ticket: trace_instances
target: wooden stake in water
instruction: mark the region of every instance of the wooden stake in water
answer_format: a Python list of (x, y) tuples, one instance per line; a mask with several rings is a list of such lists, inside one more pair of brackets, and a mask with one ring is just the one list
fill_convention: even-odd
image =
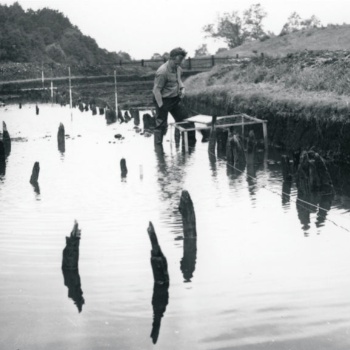
[(51, 81), (51, 86), (50, 91), (51, 89), (51, 100), (53, 104), (53, 81)]
[(44, 90), (44, 76), (43, 63), (42, 64), (42, 87)]
[(72, 96), (71, 81), (71, 74), (70, 67), (68, 67), (69, 73), (69, 91), (70, 103), (71, 117), (72, 115)]
[(116, 75), (116, 71), (114, 71), (114, 77), (115, 93), (115, 110), (117, 113), (118, 109), (117, 94), (117, 84)]

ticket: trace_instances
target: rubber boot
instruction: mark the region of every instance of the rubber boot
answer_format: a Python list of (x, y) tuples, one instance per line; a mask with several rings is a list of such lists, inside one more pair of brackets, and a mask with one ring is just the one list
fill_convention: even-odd
[(157, 145), (161, 145), (163, 141), (163, 131), (158, 129), (155, 129), (154, 132), (154, 144)]

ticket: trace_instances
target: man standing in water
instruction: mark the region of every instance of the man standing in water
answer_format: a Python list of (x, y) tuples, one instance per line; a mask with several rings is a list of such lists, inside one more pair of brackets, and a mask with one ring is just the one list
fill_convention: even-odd
[[(187, 52), (180, 47), (171, 50), (169, 59), (167, 62), (160, 66), (156, 73), (154, 82), (153, 93), (154, 97), (153, 100), (156, 109), (154, 137), (155, 144), (162, 144), (163, 138), (167, 131), (167, 120), (169, 111), (177, 123), (188, 117), (187, 111), (182, 102), (185, 92), (184, 84), (181, 80), (181, 76), (182, 70), (180, 66), (187, 54)], [(189, 137), (189, 143), (193, 145), (196, 141), (195, 135), (195, 131), (191, 131), (188, 133)]]

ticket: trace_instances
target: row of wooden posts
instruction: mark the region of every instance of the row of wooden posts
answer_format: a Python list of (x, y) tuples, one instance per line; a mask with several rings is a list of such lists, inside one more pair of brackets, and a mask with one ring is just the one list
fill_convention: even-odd
[[(169, 276), (167, 259), (162, 250), (158, 241), (154, 226), (150, 221), (147, 230), (151, 245), (151, 253), (150, 260), (153, 276), (153, 295), (152, 299), (153, 313), (153, 321), (151, 334), (150, 336), (154, 344), (157, 342), (161, 324), (161, 320), (165, 312), (169, 297), (168, 292), (170, 280)], [(81, 231), (76, 220), (75, 221), (70, 236), (66, 236), (66, 245), (62, 253), (62, 269), (65, 279), (65, 284), (73, 289), (72, 296), (80, 313), (84, 300), (80, 284), (79, 267), (79, 251), (81, 235)], [(180, 199), (179, 210), (182, 216), (184, 239), (184, 259), (185, 255), (186, 241), (191, 240), (195, 242), (197, 237), (196, 224), (196, 218), (192, 200), (188, 191), (183, 190)]]

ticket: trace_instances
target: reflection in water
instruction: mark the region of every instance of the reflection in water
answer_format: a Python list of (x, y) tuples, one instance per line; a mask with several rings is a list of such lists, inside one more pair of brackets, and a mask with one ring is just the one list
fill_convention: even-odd
[(256, 183), (256, 178), (255, 159), (255, 152), (251, 152), (246, 154), (247, 170), (247, 182), (249, 187), (248, 187), (250, 195), (255, 199)]
[(196, 261), (197, 253), (197, 239), (195, 238), (184, 238), (183, 253), (183, 257), (180, 263), (181, 271), (182, 271), (185, 282), (191, 282), (191, 278), (193, 277), (193, 273), (195, 270)]
[(164, 204), (162, 207), (163, 213), (163, 217), (167, 223), (176, 221), (177, 225), (180, 230), (181, 222), (181, 216), (178, 210), (179, 193), (181, 193), (183, 184), (183, 179), (185, 172), (185, 163), (190, 157), (190, 155), (184, 152), (176, 152), (175, 156), (170, 156), (165, 154), (162, 145), (155, 145), (155, 152), (157, 161), (158, 175), (157, 183), (159, 184), (160, 190), (160, 197)]
[(282, 205), (283, 207), (289, 204), (290, 200), (291, 191), (292, 183), (291, 181), (283, 181), (282, 186)]
[(33, 188), (35, 193), (39, 195), (40, 195), (40, 187), (38, 183), (39, 182), (34, 182), (30, 184), (34, 187)]
[(81, 288), (81, 284), (79, 272), (76, 268), (76, 270), (70, 270), (62, 269), (63, 274), (64, 278), (64, 285), (68, 287), (68, 297), (72, 299), (73, 300), (75, 305), (77, 306), (79, 313), (82, 311), (82, 307), (85, 302), (85, 301), (83, 297), (83, 292)]
[(165, 313), (167, 305), (168, 305), (169, 295), (168, 291), (169, 287), (169, 282), (164, 284), (154, 283), (153, 295), (152, 299), (153, 313), (153, 321), (151, 335), (150, 335), (154, 345), (157, 342), (160, 330), (161, 323), (161, 319)]
[(322, 194), (320, 197), (319, 202), (319, 206), (317, 214), (316, 225), (318, 227), (324, 226), (323, 225), (325, 221), (328, 212), (331, 208), (333, 198), (333, 194)]
[(0, 176), (3, 175), (5, 175), (6, 169), (6, 155), (5, 150), (4, 143), (1, 139), (0, 142)]
[(234, 180), (240, 177), (243, 173), (245, 169), (246, 165), (245, 161), (241, 163), (234, 163), (234, 165), (227, 163), (227, 176), (232, 180)]
[(210, 169), (212, 173), (212, 176), (215, 177), (217, 176), (217, 170), (216, 157), (214, 153), (212, 153), (208, 148), (208, 153), (209, 159)]
[(304, 232), (305, 236), (309, 236), (307, 232), (310, 227), (311, 222), (310, 217), (311, 213), (317, 213), (317, 218), (315, 224), (317, 228), (323, 226), (326, 219), (327, 214), (331, 207), (333, 196), (333, 194), (311, 193), (302, 193), (298, 190), (297, 207), (298, 217), (302, 225)]
[(0, 177), (5, 175), (6, 173), (6, 161), (5, 159), (1, 159), (0, 157)]

